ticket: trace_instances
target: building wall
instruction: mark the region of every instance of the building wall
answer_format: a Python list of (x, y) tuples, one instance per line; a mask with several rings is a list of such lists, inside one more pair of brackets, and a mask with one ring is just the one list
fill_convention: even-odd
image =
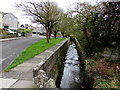
[(3, 21), (3, 25), (5, 26), (9, 26), (9, 29), (12, 29), (17, 30), (18, 28), (18, 20), (16, 16), (15, 16), (11, 13), (6, 13), (8, 14), (4, 14)]
[(0, 12), (0, 29), (4, 28), (3, 27), (3, 14), (4, 13)]

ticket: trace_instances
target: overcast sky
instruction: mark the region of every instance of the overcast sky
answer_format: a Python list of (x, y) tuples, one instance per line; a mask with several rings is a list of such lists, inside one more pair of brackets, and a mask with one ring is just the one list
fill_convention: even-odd
[[(9, 12), (14, 14), (18, 19), (21, 25), (22, 23), (25, 24), (31, 24), (30, 20), (27, 18), (26, 17), (28, 16), (24, 16), (21, 12), (21, 11), (16, 10), (15, 6), (14, 8), (15, 3), (20, 3), (25, 1), (27, 0), (2, 0), (0, 4), (0, 10), (1, 12), (8, 13)], [(85, 2), (90, 2), (95, 3), (96, 0), (51, 0), (49, 1), (53, 1), (57, 3), (59, 7), (65, 10), (66, 11), (70, 4), (71, 5), (73, 3), (74, 3), (78, 1), (83, 2), (87, 1)], [(37, 1), (39, 0), (35, 0), (33, 1)]]

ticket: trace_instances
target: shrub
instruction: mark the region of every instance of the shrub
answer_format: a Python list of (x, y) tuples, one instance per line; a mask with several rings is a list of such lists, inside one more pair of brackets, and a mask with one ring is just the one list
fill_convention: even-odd
[(19, 28), (18, 33), (21, 33), (22, 36), (26, 36), (26, 34), (28, 34), (32, 32), (32, 30), (30, 29), (20, 29)]
[(6, 32), (7, 33), (5, 33), (2, 35), (2, 39), (8, 38), (12, 38), (17, 37), (17, 34), (14, 34)]
[(18, 32), (21, 33), (31, 33), (33, 31), (30, 29), (19, 29)]

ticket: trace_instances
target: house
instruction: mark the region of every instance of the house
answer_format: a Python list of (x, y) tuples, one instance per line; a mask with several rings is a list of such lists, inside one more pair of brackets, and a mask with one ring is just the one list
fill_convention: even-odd
[(16, 16), (11, 13), (4, 13), (3, 16), (3, 24), (4, 28), (8, 29), (17, 30), (18, 28), (18, 18)]
[(0, 12), (0, 29), (3, 29), (3, 12)]
[(29, 29), (29, 24), (25, 24), (25, 29)]
[(32, 32), (33, 33), (38, 34), (42, 34), (46, 33), (46, 30), (42, 27), (35, 27)]
[(19, 29), (29, 29), (33, 30), (34, 27), (31, 25), (27, 24), (23, 25), (23, 24), (19, 26)]
[(20, 25), (19, 29), (24, 29), (25, 26), (23, 24), (21, 25)]

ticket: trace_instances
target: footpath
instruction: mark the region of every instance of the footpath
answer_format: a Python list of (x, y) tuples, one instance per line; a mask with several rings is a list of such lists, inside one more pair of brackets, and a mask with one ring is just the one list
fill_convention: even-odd
[(26, 38), (24, 37), (19, 37), (17, 38), (12, 38), (4, 39), (0, 39), (0, 42), (8, 41), (13, 40), (17, 40), (22, 38)]
[(0, 81), (2, 81), (1, 85), (0, 83), (0, 88), (36, 88), (36, 87), (33, 81), (33, 69), (36, 65), (37, 64), (39, 63), (41, 59), (39, 58), (43, 58), (39, 55), (38, 55), (33, 58), (23, 63), (12, 69), (8, 72), (6, 72), (0, 73)]

